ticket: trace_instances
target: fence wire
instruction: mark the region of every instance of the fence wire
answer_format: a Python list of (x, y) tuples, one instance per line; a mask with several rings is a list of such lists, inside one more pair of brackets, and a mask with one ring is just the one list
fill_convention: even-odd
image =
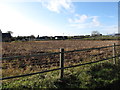
[[(59, 57), (60, 52), (47, 53), (43, 53), (35, 55), (19, 56), (5, 57), (1, 58), (4, 60), (2, 60), (3, 66), (2, 64), (3, 74), (3, 78), (0, 79), (2, 80), (14, 78), (27, 76), (34, 75), (39, 73), (43, 73), (52, 71), (64, 69), (74, 67), (81, 66), (93, 63), (97, 63), (98, 62), (103, 61), (117, 57), (117, 58), (120, 57), (119, 52), (120, 52), (120, 48), (117, 46), (120, 46), (120, 45), (116, 45), (116, 55), (115, 57), (111, 57), (112, 55), (112, 47), (114, 46), (108, 46), (93, 48), (82, 49), (78, 50), (64, 51), (65, 66), (64, 68), (60, 68), (49, 70), (52, 67), (58, 67), (60, 62), (59, 60), (60, 56)], [(13, 71), (13, 75), (7, 74), (10, 72), (8, 71)], [(21, 73), (17, 73), (16, 71), (21, 71)], [(27, 73), (31, 72), (30, 73), (30, 74)]]

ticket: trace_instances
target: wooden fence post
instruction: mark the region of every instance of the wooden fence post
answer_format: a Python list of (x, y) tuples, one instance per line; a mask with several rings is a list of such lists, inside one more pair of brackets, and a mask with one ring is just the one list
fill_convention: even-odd
[[(60, 68), (63, 68), (64, 66), (64, 49), (62, 48), (60, 48)], [(60, 79), (62, 79), (64, 74), (64, 69), (61, 69), (60, 72)]]
[(113, 64), (116, 64), (116, 56), (115, 58), (116, 55), (115, 44), (114, 42), (113, 47)]

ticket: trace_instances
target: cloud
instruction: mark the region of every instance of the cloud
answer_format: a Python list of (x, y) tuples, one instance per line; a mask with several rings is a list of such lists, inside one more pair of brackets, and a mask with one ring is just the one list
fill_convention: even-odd
[(42, 1), (42, 5), (48, 9), (48, 10), (58, 13), (65, 11), (74, 12), (73, 5), (71, 1), (72, 0), (40, 0)]
[(75, 28), (81, 29), (86, 28), (90, 28), (97, 27), (101, 26), (101, 24), (99, 20), (98, 21), (98, 16), (90, 16), (83, 14), (84, 15), (77, 14), (73, 15), (76, 17), (72, 18), (69, 18), (68, 20), (70, 24), (70, 26), (74, 27)]
[(92, 22), (91, 22), (94, 26), (98, 27), (96, 26), (100, 26), (100, 22), (98, 20), (98, 16), (92, 16)]
[(83, 23), (87, 20), (88, 16), (86, 15), (82, 15), (76, 14), (74, 19), (69, 18), (69, 22), (72, 23)]
[(73, 18), (69, 18), (68, 21), (70, 25), (70, 27), (76, 29), (76, 30), (80, 30), (82, 32), (87, 33), (85, 32), (90, 32), (94, 30), (97, 30), (101, 32), (99, 33), (105, 34), (109, 33), (109, 34), (113, 33), (117, 33), (118, 31), (118, 26), (116, 25), (103, 25), (105, 24), (99, 21), (99, 16), (90, 16), (83, 14), (84, 15), (76, 14), (75, 14)]

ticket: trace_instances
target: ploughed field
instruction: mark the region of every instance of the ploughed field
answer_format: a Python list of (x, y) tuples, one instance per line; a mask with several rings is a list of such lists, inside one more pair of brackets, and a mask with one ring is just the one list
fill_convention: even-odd
[[(22, 56), (40, 54), (46, 53), (59, 52), (60, 50), (60, 48), (64, 48), (65, 51), (82, 49), (87, 48), (92, 48), (106, 46), (110, 46), (114, 43), (118, 44), (120, 42), (118, 41), (91, 41), (73, 40), (56, 40), (52, 41), (52, 40), (50, 41), (38, 41), (20, 42), (3, 42), (2, 45), (2, 55), (3, 57), (18, 56)], [(43, 68), (46, 69), (59, 65), (59, 54), (54, 54), (50, 55), (45, 55), (34, 57), (21, 58), (17, 59), (3, 60), (3, 67), (2, 65), (3, 71), (3, 77), (10, 76), (11, 76), (28, 73), (42, 70)], [(69, 66), (74, 64), (77, 63), (82, 63), (99, 60), (103, 58), (110, 57), (112, 56), (112, 46), (111, 48), (107, 48), (96, 50), (90, 50), (78, 52), (73, 52), (65, 53), (65, 66)], [(11, 74), (11, 75), (9, 74), (10, 72)]]
[(86, 48), (99, 47), (104, 46), (108, 46), (114, 44), (112, 43), (116, 43), (117, 45), (118, 41), (89, 41), (73, 40), (59, 40), (57, 41), (39, 41), (23, 42), (3, 42), (2, 45), (3, 49), (2, 47), (2, 53), (3, 57), (15, 56), (22, 55), (27, 55), (36, 54), (48, 52), (54, 52), (59, 51), (59, 48), (64, 48), (66, 50), (74, 50)]

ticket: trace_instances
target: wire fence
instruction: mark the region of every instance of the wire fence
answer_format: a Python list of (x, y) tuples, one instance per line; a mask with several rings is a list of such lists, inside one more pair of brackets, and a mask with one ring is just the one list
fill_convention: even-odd
[[(120, 46), (120, 45), (116, 45), (114, 44), (110, 46), (109, 46), (93, 48), (82, 49), (78, 50), (64, 51), (63, 47), (62, 49), (61, 47), (60, 52), (47, 53), (43, 53), (35, 55), (19, 56), (4, 57), (2, 58), (3, 64), (4, 64), (2, 68), (6, 70), (11, 66), (13, 68), (14, 68), (19, 65), (19, 68), (23, 67), (24, 68), (28, 66), (32, 66), (33, 69), (33, 66), (41, 66), (39, 67), (42, 68), (42, 66), (46, 68), (53, 66), (59, 66), (59, 68), (47, 70), (40, 71), (32, 73), (19, 75), (11, 76), (0, 78), (0, 80), (3, 80), (15, 78), (29, 76), (42, 73), (49, 72), (53, 71), (60, 70), (60, 78), (63, 78), (64, 76), (64, 69), (75, 67), (86, 65), (94, 63), (97, 63), (103, 61), (110, 60), (112, 59), (114, 64), (116, 64), (116, 58), (120, 59), (119, 58), (120, 56), (119, 54), (120, 50), (118, 46)], [(76, 65), (72, 65), (73, 63), (77, 63)], [(9, 62), (11, 62), (10, 64), (12, 65), (8, 65)], [(26, 65), (24, 64), (27, 63)], [(38, 67), (34, 67), (36, 68)], [(82, 63), (83, 62), (85, 63)], [(54, 64), (56, 65), (53, 65)]]

